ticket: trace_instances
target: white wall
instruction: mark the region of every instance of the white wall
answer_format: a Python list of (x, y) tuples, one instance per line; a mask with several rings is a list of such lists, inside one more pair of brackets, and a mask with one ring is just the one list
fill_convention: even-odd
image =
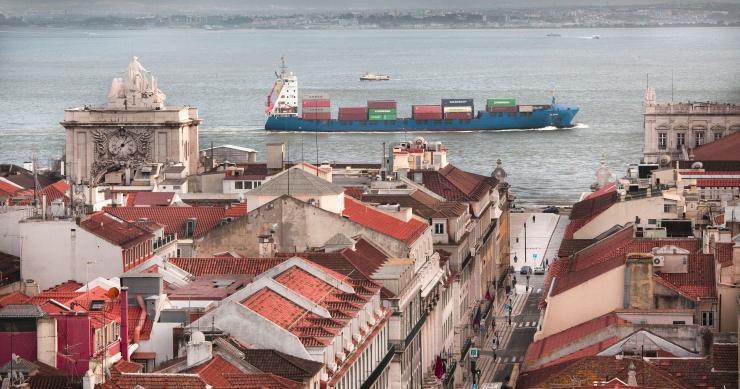
[(163, 323), (155, 322), (153, 326), (149, 340), (140, 341), (137, 351), (144, 352), (156, 352), (155, 364), (159, 364), (177, 356), (173, 354), (173, 339), (172, 332), (173, 328), (179, 327), (181, 323)]
[(30, 211), (24, 208), (14, 208), (10, 207), (6, 209), (0, 207), (0, 252), (20, 257), (21, 245), (21, 237), (19, 227), (19, 221), (25, 217)]
[(21, 276), (25, 279), (34, 279), (42, 290), (49, 288), (69, 280), (75, 280), (82, 283), (97, 277), (109, 278), (115, 276), (119, 276), (123, 271), (122, 249), (86, 231), (71, 220), (57, 221), (48, 221), (32, 220), (20, 223), (20, 233), (23, 237), (23, 243), (21, 261)]
[(573, 234), (573, 239), (593, 239), (604, 232), (616, 225), (624, 225), (630, 222), (634, 222), (636, 216), (639, 216), (641, 223), (645, 223), (650, 219), (656, 219), (675, 218), (678, 216), (674, 213), (664, 213), (664, 198), (657, 194), (656, 196), (647, 198), (617, 202), (597, 216)]

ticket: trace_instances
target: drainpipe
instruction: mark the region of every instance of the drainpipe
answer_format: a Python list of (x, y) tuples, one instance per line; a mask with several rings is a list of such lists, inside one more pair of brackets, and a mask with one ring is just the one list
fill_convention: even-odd
[(128, 287), (125, 286), (121, 288), (120, 298), (121, 316), (120, 335), (121, 349), (121, 353), (122, 359), (127, 361), (129, 360), (128, 349), (129, 344), (128, 327)]

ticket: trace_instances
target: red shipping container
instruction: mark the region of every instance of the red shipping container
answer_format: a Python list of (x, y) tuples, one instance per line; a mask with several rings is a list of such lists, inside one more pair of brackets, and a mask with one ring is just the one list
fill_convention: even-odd
[(302, 103), (303, 103), (303, 107), (331, 107), (330, 100), (303, 100)]
[(463, 120), (468, 120), (472, 119), (472, 113), (464, 112), (449, 112), (445, 114), (445, 119), (452, 120), (456, 119)]
[(441, 115), (442, 111), (442, 107), (439, 105), (412, 105), (412, 112), (415, 114), (438, 113)]
[(306, 120), (328, 120), (332, 119), (330, 113), (305, 113), (307, 114), (303, 114), (302, 118)]
[(486, 106), (486, 111), (494, 113), (503, 112), (511, 112), (515, 113), (518, 112), (518, 106)]
[(339, 110), (340, 113), (355, 114), (367, 114), (367, 108), (363, 107), (340, 107)]
[(368, 109), (396, 109), (397, 105), (396, 101), (390, 100), (381, 100), (377, 101), (368, 101), (367, 106)]
[(367, 115), (358, 114), (350, 113), (346, 113), (342, 114), (339, 114), (338, 119), (338, 120), (343, 121), (362, 121), (367, 120)]
[(413, 115), (413, 119), (418, 120), (442, 120), (442, 113), (440, 112), (438, 113), (414, 113)]

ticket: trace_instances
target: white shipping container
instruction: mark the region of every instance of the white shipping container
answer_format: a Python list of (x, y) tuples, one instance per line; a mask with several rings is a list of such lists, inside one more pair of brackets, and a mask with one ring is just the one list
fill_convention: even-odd
[(469, 106), (448, 106), (443, 108), (443, 112), (446, 113), (472, 113), (473, 107)]
[(326, 100), (330, 99), (330, 97), (328, 93), (305, 93), (301, 96), (303, 100)]
[(519, 105), (519, 112), (533, 112), (533, 108), (535, 108), (531, 105)]

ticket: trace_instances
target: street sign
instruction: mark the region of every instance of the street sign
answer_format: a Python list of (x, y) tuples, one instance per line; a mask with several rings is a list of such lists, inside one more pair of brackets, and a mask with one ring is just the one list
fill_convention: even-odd
[(469, 351), (469, 356), (472, 358), (478, 358), (479, 352), (478, 348), (472, 347), (471, 347)]

